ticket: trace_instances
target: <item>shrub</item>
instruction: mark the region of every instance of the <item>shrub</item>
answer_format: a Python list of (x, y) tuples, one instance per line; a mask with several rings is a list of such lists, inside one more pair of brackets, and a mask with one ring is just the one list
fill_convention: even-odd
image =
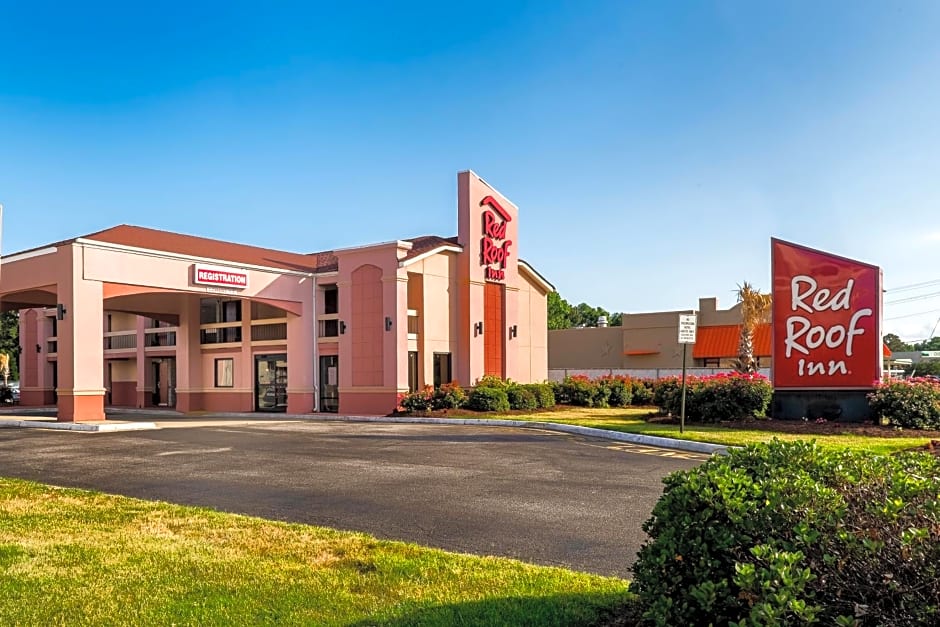
[(578, 406), (591, 407), (595, 406), (595, 398), (598, 386), (584, 375), (573, 375), (565, 378), (561, 384), (560, 389), (560, 395), (557, 391), (555, 396), (560, 396), (565, 399), (565, 403)]
[(672, 474), (664, 480), (666, 489), (643, 528), (650, 536), (634, 566), (635, 584), (646, 623), (658, 625), (736, 624), (923, 625), (940, 623), (940, 458), (915, 452), (885, 457), (862, 452), (822, 450), (815, 443), (774, 441), (770, 444), (749, 446), (714, 458), (692, 470)]
[[(722, 373), (706, 377), (687, 376), (686, 411), (686, 419), (695, 422), (717, 422), (765, 415), (772, 396), (772, 387), (766, 377), (756, 374)], [(681, 379), (674, 377), (657, 381), (654, 385), (654, 402), (665, 413), (678, 416), (681, 410)]]
[(446, 384), (443, 384), (434, 392), (433, 403), (433, 409), (456, 409), (462, 407), (467, 401), (467, 395), (456, 380)]
[(479, 379), (474, 387), (477, 388), (484, 388), (507, 389), (511, 382), (502, 379), (493, 375), (485, 375)]
[(604, 386), (609, 390), (608, 399), (609, 406), (614, 407), (626, 407), (631, 405), (632, 401), (632, 384), (629, 377), (621, 376), (611, 376), (609, 377), (603, 377), (599, 380), (599, 384)]
[(467, 403), (467, 407), (472, 410), (485, 412), (489, 411), (493, 412), (508, 411), (510, 408), (506, 389), (498, 387), (476, 387), (470, 392)]
[(528, 390), (532, 393), (536, 400), (538, 408), (551, 408), (555, 406), (556, 402), (553, 383), (531, 383), (529, 384), (524, 384), (524, 388)]
[(876, 422), (885, 419), (896, 425), (907, 428), (930, 429), (940, 428), (940, 383), (927, 379), (916, 378), (909, 380), (890, 379), (877, 385), (874, 391), (868, 395), (869, 404)]
[(535, 409), (539, 406), (536, 397), (530, 390), (519, 384), (508, 387), (506, 391), (510, 409), (517, 410), (526, 410)]
[(630, 379), (632, 390), (631, 388), (632, 399), (631, 404), (635, 406), (645, 406), (653, 404), (653, 382), (648, 379), (639, 379), (633, 378)]
[(433, 408), (435, 392), (433, 386), (426, 386), (421, 390), (406, 394), (400, 398), (399, 405), (403, 410), (414, 413), (417, 412), (425, 412)]

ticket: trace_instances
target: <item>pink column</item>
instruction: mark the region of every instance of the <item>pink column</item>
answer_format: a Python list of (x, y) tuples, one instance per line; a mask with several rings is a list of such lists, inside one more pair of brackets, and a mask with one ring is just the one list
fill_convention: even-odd
[(298, 414), (313, 412), (315, 408), (314, 353), (316, 339), (314, 329), (316, 322), (316, 312), (314, 300), (314, 287), (312, 281), (308, 281), (310, 288), (307, 301), (303, 303), (303, 316), (287, 313), (287, 345), (288, 379), (287, 393), (288, 397), (287, 413)]
[(83, 279), (83, 250), (81, 246), (71, 245), (62, 249), (60, 254), (68, 255), (57, 288), (58, 300), (65, 308), (64, 319), (58, 322), (58, 420), (63, 422), (104, 420), (103, 353), (103, 287), (101, 282)]
[(177, 380), (176, 395), (177, 410), (185, 413), (203, 409), (201, 356), (199, 328), (200, 324), (200, 298), (192, 296), (182, 297), (182, 307), (180, 313), (178, 330), (176, 336), (176, 376)]
[(146, 336), (145, 332), (146, 324), (146, 318), (138, 315), (136, 323), (136, 408), (143, 408), (147, 406), (147, 395), (148, 393), (146, 383), (147, 379), (145, 350), (146, 342)]

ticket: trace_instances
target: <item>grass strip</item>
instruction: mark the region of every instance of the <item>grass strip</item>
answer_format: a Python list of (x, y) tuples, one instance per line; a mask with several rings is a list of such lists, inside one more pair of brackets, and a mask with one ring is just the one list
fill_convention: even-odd
[(931, 438), (919, 437), (883, 437), (855, 434), (848, 428), (841, 434), (789, 433), (755, 429), (730, 428), (716, 425), (686, 424), (684, 433), (680, 434), (678, 424), (645, 421), (651, 410), (647, 408), (594, 408), (566, 407), (559, 410), (527, 415), (493, 415), (492, 418), (563, 423), (622, 432), (733, 446), (742, 446), (754, 443), (768, 442), (775, 438), (785, 441), (814, 440), (823, 448), (845, 448), (881, 454), (887, 454), (920, 446), (929, 442)]
[(399, 542), (381, 541), (367, 535), (217, 512), (209, 509), (173, 505), (0, 478), (0, 625), (112, 625), (135, 624), (196, 625), (279, 624), (339, 625), (590, 625), (630, 603), (629, 582), (555, 568), (536, 566), (509, 559), (456, 554)]

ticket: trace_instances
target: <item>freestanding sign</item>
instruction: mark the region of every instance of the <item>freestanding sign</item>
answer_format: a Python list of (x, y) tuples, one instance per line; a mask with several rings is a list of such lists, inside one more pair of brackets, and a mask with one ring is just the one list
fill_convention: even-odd
[(684, 432), (686, 397), (686, 372), (687, 348), (689, 344), (694, 344), (696, 340), (697, 322), (697, 318), (696, 314), (680, 314), (678, 324), (678, 342), (683, 345), (682, 361), (681, 402), (680, 419), (680, 433)]
[(678, 341), (681, 344), (694, 344), (696, 340), (697, 322), (697, 318), (696, 314), (679, 314)]
[[(775, 390), (862, 391), (871, 389), (881, 376), (882, 348), (881, 321), (882, 287), (881, 271), (879, 267), (772, 238), (773, 303), (772, 308), (772, 377)], [(844, 408), (838, 395), (828, 395), (830, 404), (837, 404), (840, 416)], [(818, 394), (817, 402), (826, 402)]]

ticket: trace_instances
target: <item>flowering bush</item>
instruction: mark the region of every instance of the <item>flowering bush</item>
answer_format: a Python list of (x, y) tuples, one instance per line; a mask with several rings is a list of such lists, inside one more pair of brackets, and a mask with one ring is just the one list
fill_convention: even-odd
[(596, 382), (583, 375), (573, 375), (565, 378), (555, 389), (555, 395), (559, 402), (576, 406), (591, 407), (597, 406), (606, 407), (610, 392), (605, 387), (602, 392)]
[(441, 385), (436, 391), (433, 400), (433, 405), (434, 409), (456, 409), (465, 405), (467, 401), (467, 394), (456, 381)]
[(875, 390), (868, 395), (869, 404), (877, 423), (887, 419), (891, 423), (900, 427), (924, 429), (940, 429), (940, 382), (924, 378), (916, 378), (907, 380), (889, 379), (882, 383), (876, 384)]
[(406, 412), (423, 412), (431, 410), (433, 405), (435, 389), (429, 385), (420, 390), (400, 396), (399, 401), (399, 407)]
[[(728, 373), (721, 373), (704, 377), (687, 376), (686, 419), (695, 422), (717, 422), (765, 415), (772, 396), (772, 387), (766, 377), (758, 374)], [(663, 412), (679, 416), (681, 409), (681, 380), (676, 377), (659, 380), (654, 385), (654, 402)]]
[(465, 405), (467, 401), (467, 395), (456, 381), (442, 385), (436, 389), (432, 385), (427, 385), (422, 389), (411, 393), (400, 395), (398, 405), (398, 411), (415, 413), (426, 412), (430, 410), (451, 409), (456, 409)]
[(649, 379), (630, 378), (632, 402), (630, 403), (634, 406), (645, 406), (653, 404), (653, 390), (654, 382)]

